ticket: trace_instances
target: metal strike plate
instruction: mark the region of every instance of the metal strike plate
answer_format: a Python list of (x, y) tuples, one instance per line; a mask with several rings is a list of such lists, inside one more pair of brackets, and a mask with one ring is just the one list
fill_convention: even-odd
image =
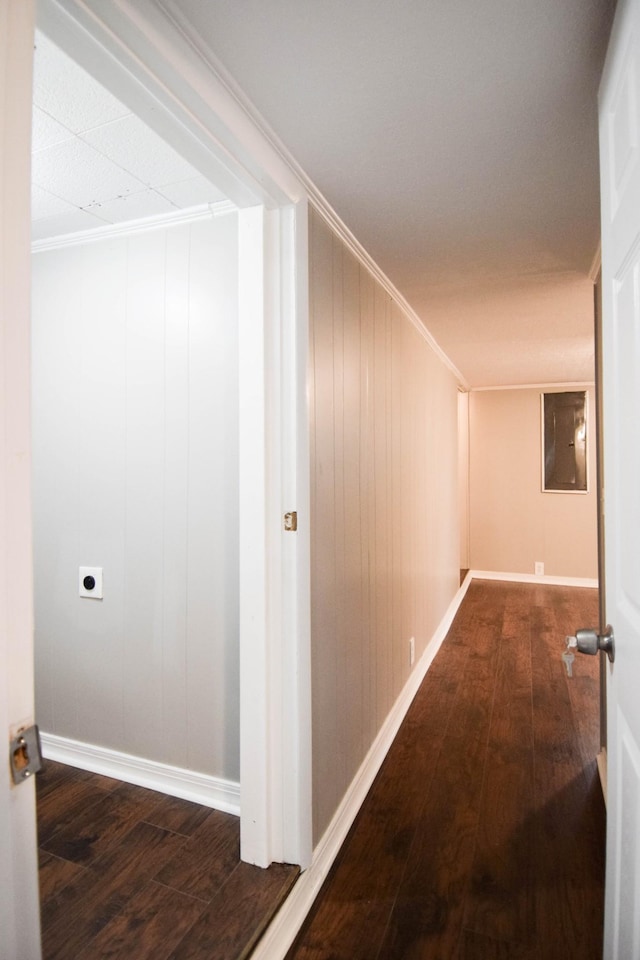
[(16, 736), (10, 741), (10, 766), (14, 783), (19, 784), (30, 778), (42, 768), (42, 759), (38, 726), (34, 725), (18, 732)]
[(297, 511), (293, 511), (284, 514), (284, 527), (285, 531), (297, 531)]

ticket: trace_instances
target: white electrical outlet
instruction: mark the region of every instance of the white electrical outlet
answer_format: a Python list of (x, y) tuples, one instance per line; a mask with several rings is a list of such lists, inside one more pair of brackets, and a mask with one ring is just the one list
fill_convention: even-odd
[(543, 576), (544, 574), (544, 562), (535, 562), (535, 575), (538, 576)]
[(415, 661), (415, 638), (411, 637), (409, 641), (409, 656), (410, 666), (413, 666)]

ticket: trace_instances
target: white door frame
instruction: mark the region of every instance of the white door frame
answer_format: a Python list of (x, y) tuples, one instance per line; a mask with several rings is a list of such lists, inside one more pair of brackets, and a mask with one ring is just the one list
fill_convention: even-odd
[[(241, 796), (241, 848), (243, 858), (265, 867), (274, 860), (310, 865), (312, 852), (311, 789), (310, 713), (309, 632), (309, 476), (306, 431), (306, 321), (298, 324), (297, 317), (306, 317), (305, 309), (297, 309), (296, 289), (305, 289), (306, 277), (296, 284), (296, 264), (306, 264), (306, 206), (269, 210), (262, 205), (240, 211), (240, 302), (239, 306), (240, 404), (239, 430), (240, 470)], [(295, 510), (300, 518), (297, 532), (284, 531), (284, 513)]]
[[(307, 304), (306, 197), (300, 183), (207, 62), (165, 14), (151, 0), (120, 0), (117, 5), (99, 0), (38, 0), (38, 23), (53, 40), (104, 83), (204, 174), (214, 181), (240, 209), (240, 594), (241, 858), (265, 867), (274, 860), (308, 865), (311, 859), (310, 694), (309, 649), (309, 486), (306, 399)], [(282, 522), (284, 512), (298, 510), (298, 533), (284, 533)]]
[(30, 477), (29, 300), (30, 253), (29, 215), (29, 164), (33, 7), (30, 0), (0, 0), (0, 501), (0, 723), (2, 727), (3, 756), (0, 760), (0, 937), (3, 955), (20, 960), (39, 960), (40, 944), (34, 782), (12, 785), (9, 769), (9, 741), (20, 726), (33, 723), (33, 647)]

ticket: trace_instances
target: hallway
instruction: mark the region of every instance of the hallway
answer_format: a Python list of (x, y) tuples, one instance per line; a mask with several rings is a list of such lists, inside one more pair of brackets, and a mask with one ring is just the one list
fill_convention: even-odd
[(571, 680), (566, 677), (561, 657), (565, 636), (578, 628), (597, 624), (598, 606), (596, 590), (520, 583), (473, 581), (444, 644), (419, 691), (352, 830), (287, 960), (558, 960), (594, 960), (601, 957), (604, 876), (605, 812), (595, 759), (598, 748), (598, 658), (576, 657)]

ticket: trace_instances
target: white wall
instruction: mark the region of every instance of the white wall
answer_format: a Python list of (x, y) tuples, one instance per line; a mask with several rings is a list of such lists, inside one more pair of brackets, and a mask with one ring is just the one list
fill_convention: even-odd
[(316, 212), (311, 217), (310, 246), (311, 358), (311, 570), (314, 841), (320, 839), (410, 674), (409, 639), (415, 637), (416, 662), (433, 635), (456, 592), (459, 579), (458, 486), (457, 473), (457, 388), (454, 377), (392, 298), (350, 252)]
[[(239, 779), (237, 392), (237, 219), (231, 215), (37, 253), (33, 259), (33, 403), (37, 717), (44, 731), (235, 781)], [(104, 601), (78, 598), (78, 566), (104, 567)]]
[(564, 388), (551, 386), (546, 388), (472, 391), (470, 398), (470, 566), (477, 570), (534, 575), (536, 561), (543, 562), (545, 576), (597, 578), (597, 530), (595, 400), (593, 387), (588, 389), (589, 403), (587, 444), (589, 489), (588, 494), (543, 493), (541, 489), (541, 426), (540, 393)]

